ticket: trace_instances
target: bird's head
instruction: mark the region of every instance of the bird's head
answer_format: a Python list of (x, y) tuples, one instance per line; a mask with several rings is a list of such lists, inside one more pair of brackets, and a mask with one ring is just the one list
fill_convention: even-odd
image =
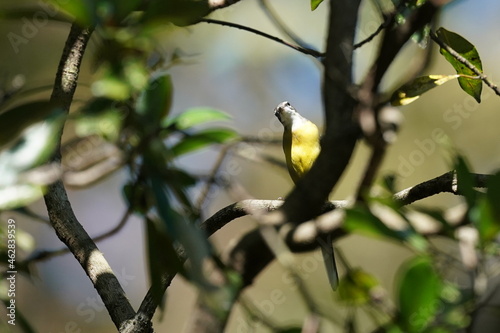
[(305, 120), (288, 101), (284, 101), (277, 106), (274, 110), (274, 114), (283, 125), (283, 126), (287, 128), (291, 128), (294, 123), (301, 122)]

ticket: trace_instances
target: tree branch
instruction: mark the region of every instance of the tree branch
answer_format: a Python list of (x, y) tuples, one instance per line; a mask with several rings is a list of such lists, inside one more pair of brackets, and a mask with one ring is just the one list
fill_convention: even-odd
[(205, 23), (221, 25), (239, 29), (253, 33), (266, 38), (274, 41), (289, 47), (304, 54), (310, 55), (316, 58), (319, 58), (323, 56), (323, 54), (315, 50), (296, 45), (291, 44), (277, 37), (268, 34), (256, 29), (238, 24), (230, 22), (212, 19), (204, 18), (199, 20), (199, 22), (203, 22)]
[[(458, 188), (456, 172), (453, 170), (442, 175), (396, 193), (393, 197), (394, 201), (402, 205), (407, 205), (419, 200), (421, 200), (443, 192), (450, 193), (457, 195), (460, 195)], [(474, 178), (474, 183), (476, 188), (485, 188), (490, 175), (480, 174), (471, 174)]]
[(316, 50), (310, 45), (303, 40), (290, 29), (286, 25), (280, 18), (268, 3), (267, 0), (258, 0), (265, 13), (276, 27), (279, 30), (286, 36), (292, 40), (296, 44), (304, 49), (313, 50), (318, 54), (325, 55), (320, 53)]
[[(262, 237), (260, 231), (256, 229), (245, 234), (238, 242), (230, 252), (229, 257), (230, 266), (241, 275), (243, 284), (241, 290), (251, 285), (259, 273), (274, 259), (274, 255)], [(269, 212), (276, 211), (285, 203), (281, 200), (258, 200), (252, 199), (239, 201), (222, 208), (202, 223), (200, 227), (209, 237), (229, 223), (238, 218), (249, 215), (253, 212), (265, 210)], [(401, 191), (393, 195), (393, 200), (403, 206), (440, 193), (446, 192), (458, 195), (456, 178), (454, 170), (442, 175)], [(288, 246), (293, 252), (303, 252), (315, 250), (320, 244), (315, 240), (320, 236), (330, 236), (332, 240), (336, 240), (346, 235), (346, 231), (339, 225), (330, 224), (330, 228), (318, 227), (307, 237), (298, 242), (293, 238), (295, 230), (290, 230), (286, 235), (285, 239)], [(151, 319), (160, 301), (164, 291), (171, 283), (176, 274), (170, 274), (162, 277), (163, 292), (155, 295), (150, 288), (141, 305), (138, 313), (144, 320)], [(344, 200), (326, 202), (321, 209), (321, 213), (327, 213), (335, 209), (347, 207), (349, 201)], [(485, 187), (489, 175), (473, 174), (475, 179), (475, 186), (479, 188)], [(184, 254), (180, 254), (180, 261), (183, 262), (187, 259)]]
[[(257, 275), (275, 258), (258, 230), (253, 230), (243, 236), (236, 246), (230, 251), (230, 260), (232, 267), (242, 275), (243, 283), (243, 288), (252, 284)], [(398, 192), (391, 197), (394, 201), (402, 206), (408, 205), (416, 201), (424, 199), (440, 193), (451, 193), (457, 195), (461, 195), (458, 190), (456, 172), (452, 171)], [(341, 223), (337, 224), (331, 223), (327, 225), (319, 223), (320, 215), (314, 222), (315, 230), (308, 230), (308, 237), (302, 237), (298, 242), (296, 237), (297, 229), (289, 230), (284, 237), (288, 247), (294, 252), (305, 252), (315, 250), (319, 245), (317, 238), (323, 236), (330, 236), (333, 242), (348, 234), (342, 227)], [(248, 214), (239, 210), (243, 206), (251, 206), (253, 210), (265, 207), (278, 210), (280, 201), (258, 200), (245, 200), (225, 207), (204, 222), (204, 229), (214, 232), (231, 221), (234, 216), (240, 217)], [(327, 214), (337, 208), (344, 208), (348, 206), (348, 201), (332, 201), (326, 203), (322, 208), (322, 213)], [(476, 188), (485, 188), (490, 175), (480, 174), (473, 174)], [(434, 232), (439, 235), (440, 230)]]
[(354, 101), (351, 96), (353, 43), (360, 0), (336, 0), (330, 2), (330, 10), (326, 54), (324, 61), (324, 76), (323, 93), (326, 130), (321, 142), (321, 151), (310, 171), (305, 175), (288, 196), (282, 208), (284, 215), (270, 214), (267, 219), (285, 220), (295, 223), (299, 223), (317, 216), (333, 188), (340, 178), (350, 159), (359, 135), (359, 129), (353, 117)]
[[(69, 247), (64, 247), (54, 250), (45, 250), (37, 251), (25, 259), (22, 263), (24, 265), (28, 265), (33, 262), (47, 260), (56, 256), (62, 255), (70, 252)], [(121, 230), (126, 224), (132, 212), (133, 211), (129, 208), (124, 214), (118, 223), (114, 227), (107, 231), (97, 236), (92, 238), (92, 242), (96, 243), (105, 239), (112, 236)]]
[[(368, 142), (372, 147), (371, 155), (367, 163), (363, 177), (358, 187), (356, 196), (357, 200), (363, 200), (363, 196), (369, 189), (374, 180), (380, 166), (384, 158), (387, 146), (383, 131), (379, 121), (378, 90), (379, 85), (387, 70), (401, 49), (415, 32), (423, 27), (432, 20), (438, 8), (429, 1), (414, 11), (411, 16), (407, 18), (405, 23), (394, 28), (386, 31), (380, 47), (379, 54), (360, 88), (358, 93), (359, 103), (356, 109), (356, 115), (364, 135)], [(390, 17), (390, 25), (395, 24), (395, 17), (396, 11)]]
[[(134, 317), (135, 313), (111, 268), (100, 251), (75, 216), (62, 181), (59, 180), (48, 186), (47, 193), (44, 198), (51, 224), (60, 240), (68, 247), (89, 277), (105, 305), (116, 327), (121, 330), (127, 326)], [(55, 80), (51, 100), (60, 104), (68, 114), (77, 84), (78, 76), (85, 49), (94, 28), (82, 28), (76, 24), (72, 24), (61, 58)], [(59, 151), (55, 154), (54, 161), (60, 164), (61, 156)], [(62, 130), (58, 135), (60, 140)]]

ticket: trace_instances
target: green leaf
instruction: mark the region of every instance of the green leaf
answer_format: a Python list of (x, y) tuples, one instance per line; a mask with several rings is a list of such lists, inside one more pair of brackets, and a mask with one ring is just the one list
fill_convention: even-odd
[(299, 333), (303, 332), (303, 331), (302, 327), (296, 326), (298, 327), (290, 327), (282, 329), (279, 329), (274, 332), (278, 333)]
[(49, 0), (52, 4), (53, 8), (57, 8), (58, 10), (63, 12), (67, 15), (73, 19), (71, 20), (79, 23), (83, 26), (89, 26), (95, 24), (97, 20), (96, 17), (96, 5), (95, 1), (79, 0), (65, 1), (61, 2), (60, 0)]
[(54, 0), (50, 0), (53, 4), (54, 7), (64, 12), (74, 20), (85, 26), (96, 25), (96, 24), (116, 26), (127, 16), (133, 12), (141, 4), (140, 0), (121, 1), (119, 0), (74, 0), (68, 1)]
[(500, 230), (500, 221), (496, 213), (498, 202), (492, 203), (485, 197), (480, 197), (477, 201), (476, 205), (470, 209), (469, 215), (474, 224), (478, 231), (482, 246), (486, 246), (496, 239)]
[(0, 186), (10, 185), (16, 183), (18, 175), (22, 172), (42, 164), (54, 153), (59, 141), (59, 135), (65, 119), (63, 109), (56, 109), (54, 112), (44, 119), (27, 127), (23, 132), (20, 138), (13, 143), (9, 149), (0, 152), (0, 181)]
[(165, 273), (174, 274), (183, 270), (183, 266), (178, 257), (171, 240), (162, 228), (162, 224), (147, 218), (145, 219), (146, 227), (146, 236), (148, 252), (149, 275), (152, 291), (155, 296), (162, 299), (160, 303), (160, 308), (163, 308), (164, 304), (165, 293), (163, 293), (162, 282), (162, 278)]
[(443, 215), (443, 213), (441, 210), (425, 207), (414, 207), (415, 210), (430, 217), (440, 223), (444, 230), (445, 231), (446, 231), (449, 236), (453, 236), (455, 232), (454, 227), (453, 229)]
[(201, 149), (213, 144), (219, 144), (224, 143), (239, 136), (233, 130), (227, 129), (207, 129), (192, 135), (190, 135), (184, 138), (178, 143), (171, 148), (172, 151), (175, 156), (180, 156), (184, 154), (193, 152), (197, 150)]
[(466, 160), (461, 156), (456, 156), (455, 166), (457, 181), (457, 186), (458, 192), (464, 196), (469, 207), (473, 207), (478, 193), (474, 189), (474, 177), (471, 173), (470, 169)]
[(369, 210), (361, 208), (346, 209), (346, 219), (345, 217), (344, 227), (347, 231), (359, 233), (367, 236), (379, 238), (382, 237), (386, 237), (394, 239), (401, 240), (401, 235), (394, 230), (387, 227), (379, 218), (372, 214)]
[(500, 200), (500, 172), (496, 172), (496, 173), (489, 177), (487, 183), (487, 192), (486, 196), (493, 210), (493, 212), (497, 221), (500, 221), (500, 204), (499, 206)]
[(153, 175), (149, 180), (149, 184), (153, 191), (156, 203), (156, 208), (165, 228), (167, 233), (172, 240), (180, 243), (185, 251), (187, 257), (191, 262), (190, 268), (187, 272), (188, 279), (206, 291), (213, 291), (218, 289), (205, 277), (203, 269), (205, 260), (209, 258), (211, 254), (211, 248), (205, 236), (201, 230), (193, 224), (186, 220), (185, 216), (178, 213), (172, 208), (167, 192), (166, 188), (160, 177)]
[(41, 121), (46, 118), (52, 113), (60, 109), (57, 104), (49, 101), (35, 101), (12, 108), (0, 114), (0, 148), (3, 147), (17, 139), (26, 128), (33, 124)]
[(209, 14), (210, 13), (210, 9), (208, 5), (208, 1), (190, 0), (171, 0), (167, 1), (163, 0), (150, 0), (148, 3), (143, 20), (148, 23), (153, 22), (160, 22), (163, 24), (166, 22), (171, 22), (176, 25), (183, 26), (192, 24), (196, 22), (201, 18)]
[(417, 99), (424, 93), (453, 79), (459, 78), (459, 75), (429, 75), (416, 78), (408, 83), (405, 84), (396, 90), (393, 94), (391, 98), (391, 104), (395, 106), (405, 105), (409, 104)]
[(324, 0), (311, 0), (311, 11), (314, 11), (323, 1)]
[(92, 84), (91, 89), (93, 93), (96, 97), (106, 97), (110, 99), (119, 100), (125, 100), (129, 98), (131, 94), (131, 87), (118, 76), (111, 75), (107, 75), (102, 78), (96, 81)]
[(379, 286), (378, 280), (372, 275), (360, 269), (352, 269), (342, 279), (339, 285), (339, 289), (338, 291), (340, 299), (350, 305), (364, 305), (370, 302), (372, 298), (372, 292), (375, 287)]
[[(454, 50), (461, 56), (467, 60), (473, 65), (482, 73), (482, 63), (479, 54), (474, 45), (461, 36), (455, 33), (440, 27), (437, 32), (438, 38)], [(458, 79), (461, 88), (470, 95), (479, 103), (481, 102), (482, 81), (480, 79), (476, 79), (464, 76), (477, 76), (474, 72), (463, 64), (447, 51), (441, 47), (440, 52), (445, 58), (455, 69), (458, 75), (464, 75)]]
[(428, 257), (421, 256), (412, 259), (402, 267), (398, 294), (400, 315), (399, 317), (400, 323), (405, 332), (422, 332), (429, 323), (431, 323), (439, 308), (440, 302), (440, 291), (442, 286), (442, 282), (432, 265), (432, 260)]
[(174, 125), (176, 129), (185, 130), (197, 125), (203, 124), (208, 122), (217, 121), (225, 121), (231, 118), (228, 114), (218, 110), (209, 108), (200, 107), (198, 108), (191, 108), (176, 116), (168, 119), (164, 122), (163, 126), (166, 127)]
[(163, 75), (152, 79), (143, 91), (137, 100), (136, 109), (137, 113), (145, 118), (146, 123), (158, 126), (163, 118), (167, 116), (171, 108), (173, 91), (173, 84), (170, 75)]
[(122, 191), (127, 203), (128, 207), (131, 207), (135, 213), (142, 215), (146, 215), (152, 207), (154, 202), (154, 198), (149, 188), (143, 183), (138, 183), (136, 184), (132, 183), (128, 183), (122, 187)]
[(96, 98), (89, 102), (80, 112), (81, 114), (76, 116), (75, 121), (75, 131), (78, 136), (85, 137), (96, 134), (107, 139), (114, 142), (118, 139), (124, 116), (121, 110), (117, 106), (117, 102), (106, 98)]

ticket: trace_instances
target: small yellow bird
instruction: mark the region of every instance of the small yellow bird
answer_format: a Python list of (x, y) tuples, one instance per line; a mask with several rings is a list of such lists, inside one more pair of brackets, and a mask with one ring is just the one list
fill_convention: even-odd
[[(299, 114), (289, 102), (285, 101), (277, 106), (274, 111), (275, 115), (284, 127), (283, 140), (283, 148), (288, 169), (290, 176), (296, 185), (304, 174), (308, 172), (316, 159), (320, 151), (320, 137), (318, 128), (315, 124)], [(321, 248), (330, 284), (333, 290), (337, 289), (339, 281), (335, 261), (332, 243), (328, 242), (325, 244), (321, 244)]]

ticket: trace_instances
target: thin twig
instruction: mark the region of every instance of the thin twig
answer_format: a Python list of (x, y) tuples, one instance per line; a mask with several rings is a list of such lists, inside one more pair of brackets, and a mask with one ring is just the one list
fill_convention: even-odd
[(469, 61), (464, 57), (443, 41), (438, 37), (434, 31), (430, 31), (430, 35), (431, 39), (453, 56), (454, 58), (476, 74), (482, 81), (496, 93), (496, 95), (500, 96), (500, 90), (497, 85), (490, 81), (486, 75)]
[(359, 90), (359, 103), (356, 111), (359, 123), (365, 137), (371, 146), (372, 150), (370, 158), (365, 167), (365, 172), (356, 192), (356, 201), (363, 201), (363, 197), (370, 188), (383, 161), (387, 148), (388, 143), (384, 138), (383, 130), (378, 116), (380, 110), (377, 106), (379, 97), (378, 89), (382, 79), (389, 67), (393, 62), (395, 58), (414, 32), (422, 28), (432, 20), (438, 9), (432, 2), (427, 2), (416, 10), (409, 16), (404, 24), (398, 26), (394, 29), (387, 31), (381, 43), (379, 53)]
[(303, 40), (296, 34), (290, 29), (289, 29), (272, 8), (268, 3), (267, 0), (259, 0), (259, 2), (267, 16), (282, 33), (287, 36), (296, 44), (305, 49), (313, 50), (319, 54), (321, 53)]
[(200, 190), (200, 194), (198, 198), (197, 202), (195, 206), (196, 209), (201, 212), (209, 193), (212, 189), (217, 180), (217, 176), (232, 146), (233, 145), (227, 145), (220, 151), (219, 156), (214, 165), (205, 184), (205, 186)]
[(363, 40), (353, 45), (353, 48), (356, 49), (361, 47), (365, 44), (370, 42), (377, 36), (387, 27), (388, 27), (391, 21), (390, 18), (388, 18), (383, 22), (379, 25), (379, 26), (373, 33)]
[[(68, 253), (70, 251), (67, 246), (62, 248), (54, 250), (47, 250), (37, 251), (23, 261), (23, 264), (29, 264), (33, 262), (47, 260), (54, 257)], [(128, 209), (121, 218), (119, 222), (115, 226), (109, 230), (91, 239), (96, 243), (108, 238), (114, 235), (120, 231), (126, 224), (129, 218), (132, 213), (132, 209)]]
[(306, 48), (289, 43), (277, 37), (268, 34), (253, 28), (230, 22), (212, 19), (204, 18), (199, 21), (205, 23), (221, 25), (239, 29), (253, 33), (269, 39), (289, 47), (304, 54), (310, 55), (316, 58), (320, 58), (325, 55), (317, 51)]

